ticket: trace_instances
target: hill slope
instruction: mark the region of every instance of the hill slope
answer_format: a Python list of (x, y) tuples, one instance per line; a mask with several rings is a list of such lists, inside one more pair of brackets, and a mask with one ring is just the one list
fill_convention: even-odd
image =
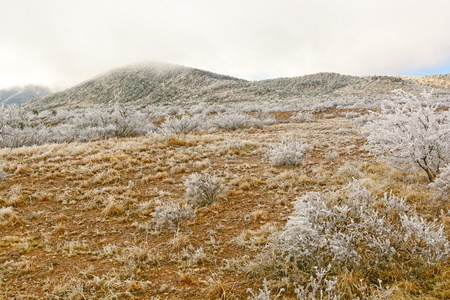
[(21, 86), (12, 87), (0, 90), (0, 105), (4, 105), (7, 106), (15, 104), (20, 105), (32, 99), (47, 96), (53, 92), (49, 89), (41, 86), (31, 85)]
[[(201, 102), (217, 103), (251, 101), (301, 101), (305, 100), (318, 102), (327, 99), (350, 97), (369, 99), (385, 98), (391, 95), (392, 90), (399, 89), (416, 94), (420, 93), (424, 90), (431, 90), (430, 86), (424, 82), (407, 78), (380, 76), (361, 77), (344, 75), (333, 73), (321, 73), (291, 78), (282, 78), (258, 81), (249, 81), (193, 68), (161, 63), (151, 63), (153, 64), (134, 66), (117, 69), (68, 89), (27, 103), (27, 107), (40, 110), (45, 109), (87, 107), (92, 105), (109, 103), (114, 101), (136, 105), (159, 104), (191, 105)], [(443, 84), (440, 93), (450, 95), (450, 90)]]
[(450, 88), (450, 74), (439, 74), (435, 75), (431, 75), (419, 77), (403, 77), (403, 79), (409, 81), (433, 87), (448, 88)]

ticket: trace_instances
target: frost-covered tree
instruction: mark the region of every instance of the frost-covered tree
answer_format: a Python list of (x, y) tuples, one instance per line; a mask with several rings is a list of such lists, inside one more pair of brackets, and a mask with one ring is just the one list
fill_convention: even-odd
[(368, 144), (368, 149), (379, 158), (387, 161), (395, 167), (404, 170), (409, 169), (415, 171), (423, 170), (427, 174), (429, 181), (433, 181), (443, 168), (450, 160), (450, 117), (449, 112), (437, 112), (437, 106), (428, 104), (429, 102), (426, 94), (423, 101), (412, 95), (403, 93), (404, 101), (390, 104), (382, 107), (380, 112), (374, 112), (375, 119), (364, 126), (363, 129), (367, 134)]

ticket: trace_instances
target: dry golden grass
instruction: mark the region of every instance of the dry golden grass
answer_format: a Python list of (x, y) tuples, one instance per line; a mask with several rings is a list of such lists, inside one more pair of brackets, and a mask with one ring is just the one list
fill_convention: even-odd
[[(260, 256), (273, 233), (282, 228), (293, 211), (291, 201), (311, 191), (334, 192), (339, 198), (339, 191), (355, 178), (359, 178), (371, 193), (378, 196), (391, 192), (406, 199), (426, 219), (434, 219), (450, 209), (449, 203), (436, 199), (423, 177), (400, 172), (374, 160), (361, 148), (365, 140), (353, 130), (351, 122), (336, 111), (331, 118), (318, 118), (312, 123), (286, 123), (259, 128), (181, 135), (140, 137), (0, 150), (0, 166), (7, 176), (0, 183), (0, 298), (97, 299), (118, 298), (150, 299), (157, 296), (161, 299), (240, 299), (248, 298), (247, 287), (257, 291), (265, 277), (270, 277), (273, 271), (258, 264), (258, 259), (270, 262), (270, 253)], [(172, 201), (183, 203), (187, 202), (184, 181), (191, 173), (206, 171), (213, 171), (229, 189), (214, 205), (197, 210), (196, 217), (182, 224), (178, 231), (155, 231), (152, 225), (152, 213), (157, 206)], [(395, 298), (449, 299), (450, 268), (444, 264), (421, 278), (399, 278), (392, 283), (397, 286)], [(311, 144), (310, 157), (304, 166), (293, 167), (289, 166), (271, 167), (265, 154), (271, 145), (279, 142), (285, 135)], [(351, 269), (339, 272), (340, 290), (349, 296), (353, 284), (357, 283), (361, 275)], [(285, 287), (284, 299), (294, 299), (293, 287), (284, 278), (270, 282), (273, 287)], [(449, 216), (442, 218), (446, 233), (450, 232)], [(326, 153), (337, 151), (340, 156), (329, 159)]]

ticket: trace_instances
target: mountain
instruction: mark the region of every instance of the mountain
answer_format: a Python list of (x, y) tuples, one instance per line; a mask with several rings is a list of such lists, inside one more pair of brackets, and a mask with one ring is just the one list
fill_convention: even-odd
[(450, 88), (450, 74), (440, 74), (436, 75), (430, 75), (419, 77), (403, 77), (403, 79), (409, 81), (424, 85), (430, 86), (431, 87), (446, 88)]
[[(132, 66), (116, 69), (60, 92), (28, 102), (25, 106), (29, 108), (41, 110), (46, 109), (88, 107), (93, 105), (117, 102), (137, 105), (160, 104), (192, 105), (201, 102), (217, 103), (251, 101), (320, 101), (346, 97), (354, 97), (368, 99), (379, 99), (389, 97), (393, 90), (400, 89), (410, 93), (418, 94), (425, 90), (430, 90), (431, 86), (422, 82), (409, 78), (385, 76), (371, 76), (361, 77), (345, 75), (334, 73), (322, 73), (290, 78), (282, 78), (257, 81), (249, 81), (193, 68), (176, 65), (159, 63)], [(446, 86), (438, 87), (441, 93), (450, 95), (450, 91)]]
[(45, 87), (33, 85), (28, 85), (26, 86), (19, 86), (2, 89), (0, 91), (0, 107), (2, 104), (6, 107), (13, 104), (20, 105), (29, 101), (33, 99), (43, 97), (48, 95), (52, 93), (52, 91)]
[(247, 84), (248, 81), (197, 69), (174, 65), (159, 63), (134, 66), (116, 69), (107, 73), (60, 92), (27, 103), (27, 107), (51, 109), (61, 107), (71, 108), (78, 107), (86, 107), (97, 104), (104, 104), (116, 101), (131, 104), (161, 104), (173, 102), (200, 101), (205, 101), (221, 100), (215, 98), (217, 96)]

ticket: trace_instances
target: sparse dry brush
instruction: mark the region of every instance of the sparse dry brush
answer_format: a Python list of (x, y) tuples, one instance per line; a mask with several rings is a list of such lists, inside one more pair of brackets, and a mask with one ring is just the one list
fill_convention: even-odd
[(187, 196), (191, 198), (194, 204), (200, 206), (204, 206), (209, 205), (215, 202), (222, 197), (226, 189), (222, 182), (219, 178), (214, 175), (207, 172), (201, 173), (194, 173), (189, 176), (184, 182), (186, 188), (186, 192)]
[(156, 207), (154, 212), (151, 214), (155, 223), (156, 228), (160, 230), (167, 228), (171, 229), (178, 230), (182, 224), (182, 223), (195, 217), (195, 212), (190, 204), (174, 203), (166, 203)]
[(306, 152), (308, 151), (309, 145), (293, 139), (291, 138), (284, 138), (280, 143), (276, 145), (271, 147), (269, 151), (268, 156), (271, 165), (275, 166), (288, 165), (297, 166), (302, 163), (303, 163), (306, 157)]
[[(362, 146), (367, 140), (351, 127), (354, 122), (373, 121), (376, 115), (361, 121), (353, 110), (331, 110), (329, 106), (317, 107), (314, 122), (289, 120), (293, 110), (312, 108), (277, 104), (267, 106), (244, 104), (234, 107), (202, 105), (172, 109), (152, 106), (135, 112), (124, 112), (124, 120), (133, 116), (140, 122), (153, 122), (159, 126), (133, 137), (119, 138), (121, 130), (115, 131), (102, 112), (120, 115), (120, 107), (96, 111), (80, 110), (24, 116), (21, 109), (8, 111), (11, 116), (1, 122), (22, 132), (19, 126), (37, 131), (40, 123), (71, 133), (69, 126), (85, 124), (86, 131), (77, 133), (87, 142), (72, 142), (0, 150), (0, 299), (218, 299), (412, 299), (448, 299), (450, 218), (447, 197), (449, 167), (442, 167), (433, 184), (429, 184), (426, 173), (415, 174), (395, 169), (375, 160)], [(3, 142), (14, 142), (12, 138), (0, 134)], [(16, 135), (17, 146), (23, 137)], [(69, 135), (57, 142), (68, 141)], [(357, 110), (364, 117), (367, 111)]]

